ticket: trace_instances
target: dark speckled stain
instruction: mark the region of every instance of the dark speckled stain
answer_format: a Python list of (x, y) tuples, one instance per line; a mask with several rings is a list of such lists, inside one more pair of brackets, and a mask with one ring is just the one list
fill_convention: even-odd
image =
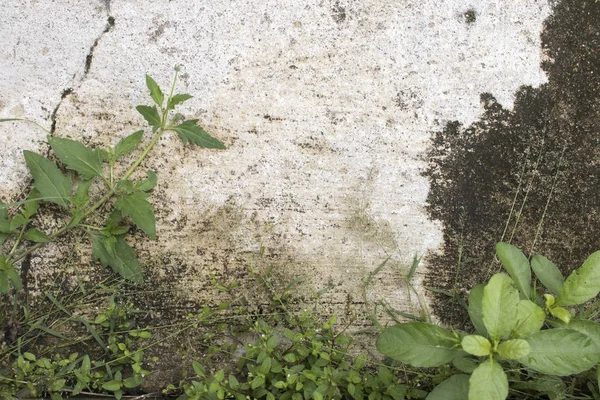
[[(451, 289), (455, 281), (463, 296), (475, 284), (483, 281), (500, 267), (493, 264), (494, 245), (503, 238), (522, 248), (528, 256), (547, 205), (533, 253), (542, 253), (552, 260), (566, 273), (580, 265), (590, 253), (600, 249), (600, 4), (592, 0), (567, 0), (556, 3), (551, 16), (546, 20), (541, 39), (544, 53), (553, 61), (543, 63), (549, 82), (538, 88), (522, 87), (517, 93), (513, 111), (505, 109), (489, 93), (480, 96), (485, 110), (480, 120), (466, 128), (455, 122), (448, 123), (444, 130), (434, 134), (428, 155), (429, 167), (427, 172), (431, 185), (428, 203), (429, 217), (442, 221), (444, 226), (444, 246), (441, 252), (429, 258), (431, 267), (425, 282), (426, 286)], [(434, 299), (434, 310), (444, 322), (458, 321), (455, 313), (461, 313), (446, 296), (440, 295)], [(461, 267), (457, 268), (460, 248), (462, 248)], [(514, 200), (515, 207), (509, 221)]]

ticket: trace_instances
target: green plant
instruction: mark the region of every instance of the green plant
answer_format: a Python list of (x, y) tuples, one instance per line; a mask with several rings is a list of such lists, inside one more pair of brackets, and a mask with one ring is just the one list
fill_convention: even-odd
[[(518, 248), (506, 243), (498, 243), (496, 249), (498, 257), (509, 275), (502, 273), (495, 274), (484, 287), (481, 283), (470, 290), (468, 312), (476, 332), (471, 334), (422, 322), (402, 323), (384, 329), (377, 341), (377, 349), (387, 356), (415, 367), (436, 367), (451, 363), (458, 373), (439, 384), (428, 396), (427, 400), (487, 400), (506, 399), (510, 390), (520, 397), (531, 392), (549, 395), (551, 399), (560, 399), (569, 389), (561, 377), (582, 373), (587, 380), (589, 373), (600, 361), (600, 323), (580, 318), (587, 313), (582, 305), (597, 296), (600, 291), (600, 251), (593, 254), (565, 279), (554, 264), (541, 255), (534, 255), (530, 261)], [(532, 269), (540, 283), (548, 289), (548, 293), (532, 279)]]
[[(143, 140), (144, 130), (138, 130), (118, 142), (115, 146), (102, 149), (88, 147), (82, 143), (71, 139), (48, 136), (48, 142), (56, 157), (68, 171), (64, 172), (57, 164), (46, 157), (30, 151), (24, 151), (25, 160), (33, 178), (33, 189), (25, 200), (10, 204), (0, 203), (0, 246), (9, 244), (7, 252), (0, 252), (0, 293), (9, 293), (10, 281), (17, 291), (23, 285), (14, 264), (45, 244), (51, 242), (72, 229), (80, 229), (89, 235), (93, 248), (93, 258), (108, 266), (125, 278), (135, 283), (142, 282), (142, 271), (133, 250), (124, 239), (130, 228), (124, 221), (128, 219), (151, 238), (156, 239), (156, 222), (153, 205), (148, 201), (149, 193), (157, 183), (157, 174), (149, 169), (146, 179), (133, 179), (133, 175), (165, 131), (175, 131), (184, 144), (191, 143), (203, 148), (224, 149), (224, 145), (196, 124), (198, 120), (182, 120), (179, 114), (171, 115), (176, 106), (191, 98), (190, 94), (174, 94), (178, 68), (177, 66), (170, 93), (167, 98), (158, 85), (150, 76), (146, 76), (146, 83), (155, 105), (151, 106), (140, 105), (136, 108), (150, 126), (152, 134), (150, 142), (130, 166), (118, 178), (116, 172), (117, 162), (138, 149)], [(31, 226), (42, 202), (51, 202), (69, 214), (69, 222), (55, 231), (48, 233)], [(0, 120), (2, 122), (23, 120), (11, 118)], [(33, 242), (31, 246), (23, 246), (23, 242)], [(89, 190), (95, 186), (99, 186), (96, 191)]]
[[(20, 337), (16, 346), (1, 354), (0, 362), (0, 397), (9, 399), (26, 392), (30, 397), (50, 396), (52, 400), (62, 399), (63, 394), (74, 395), (104, 392), (110, 393), (119, 399), (124, 393), (138, 387), (149, 372), (144, 369), (144, 342), (152, 336), (148, 329), (137, 327), (133, 322), (131, 305), (119, 305), (112, 296), (106, 308), (89, 321), (71, 314), (69, 305), (60, 303), (54, 296), (49, 295), (48, 300), (67, 318), (66, 322), (82, 324), (90, 334), (90, 338), (71, 342), (62, 334), (48, 327), (44, 327), (44, 332), (49, 336), (67, 341), (69, 350), (88, 340), (99, 345), (95, 355), (86, 354), (82, 355), (77, 351), (65, 353), (61, 346), (33, 346), (38, 339), (27, 334)], [(30, 332), (41, 328), (40, 322), (36, 320)], [(76, 330), (76, 325), (71, 325), (70, 330)], [(88, 349), (92, 346), (84, 346)]]

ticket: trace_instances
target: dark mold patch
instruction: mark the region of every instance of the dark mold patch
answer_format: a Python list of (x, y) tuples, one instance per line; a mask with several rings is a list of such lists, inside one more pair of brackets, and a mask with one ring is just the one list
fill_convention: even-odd
[[(430, 165), (427, 173), (432, 184), (428, 200), (428, 211), (431, 217), (444, 223), (444, 249), (430, 259), (431, 267), (424, 286), (452, 289), (455, 283), (463, 293), (499, 269), (493, 262), (494, 246), (499, 240), (510, 241), (524, 250), (526, 254), (542, 253), (552, 260), (566, 273), (579, 265), (593, 252), (600, 249), (600, 88), (600, 5), (591, 0), (565, 0), (556, 5), (553, 15), (546, 20), (542, 37), (543, 50), (550, 60), (542, 65), (550, 81), (539, 88), (522, 87), (517, 93), (513, 112), (505, 109), (489, 94), (482, 94), (481, 99), (485, 110), (480, 120), (465, 129), (457, 122), (448, 123), (444, 130), (433, 135), (429, 159)], [(434, 303), (435, 310), (444, 322), (458, 321), (451, 316), (458, 311), (447, 297), (438, 297)]]
[(341, 6), (339, 2), (340, 1), (337, 1), (332, 8), (332, 17), (336, 23), (340, 24), (344, 22), (347, 18), (346, 11), (345, 7)]
[(477, 15), (475, 10), (473, 9), (468, 9), (463, 15), (463, 17), (466, 23), (470, 25), (470, 24), (474, 24), (476, 21)]

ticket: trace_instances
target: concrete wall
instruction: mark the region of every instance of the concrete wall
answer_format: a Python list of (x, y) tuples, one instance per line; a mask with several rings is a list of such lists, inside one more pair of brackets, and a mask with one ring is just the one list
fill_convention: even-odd
[[(95, 145), (112, 144), (144, 123), (133, 107), (150, 102), (144, 82), (146, 72), (167, 88), (176, 63), (184, 66), (178, 90), (196, 96), (182, 109), (228, 146), (224, 152), (184, 147), (175, 136), (166, 135), (143, 169), (156, 169), (160, 180), (152, 199), (158, 215), (158, 240), (152, 243), (139, 234), (132, 240), (147, 271), (149, 285), (174, 290), (168, 299), (146, 299), (167, 308), (161, 312), (175, 315), (192, 309), (212, 292), (205, 291), (209, 273), (228, 279), (244, 279), (248, 265), (271, 266), (282, 284), (306, 275), (301, 291), (309, 298), (327, 288), (320, 301), (325, 311), (342, 312), (349, 303), (364, 308), (364, 302), (385, 298), (395, 309), (411, 309), (402, 276), (409, 269), (414, 254), (425, 255), (419, 271), (434, 268), (429, 259), (442, 248), (442, 223), (429, 217), (425, 208), (429, 185), (425, 172), (431, 135), (453, 119), (469, 125), (481, 114), (480, 93), (491, 92), (506, 109), (512, 107), (515, 91), (522, 85), (539, 85), (546, 81), (541, 64), (540, 35), (543, 21), (551, 11), (547, 1), (396, 0), (330, 1), (168, 1), (115, 0), (95, 1), (3, 0), (0, 32), (0, 117), (27, 116), (52, 129), (55, 136), (78, 138)], [(31, 125), (3, 123), (0, 127), (0, 193), (3, 201), (15, 201), (29, 184), (21, 150), (47, 151), (44, 132)], [(29, 290), (41, 289), (59, 273), (70, 274), (74, 267), (60, 263), (66, 253), (75, 252), (79, 269), (93, 278), (100, 265), (90, 264), (85, 242), (75, 247), (62, 242), (34, 255), (28, 275)], [(390, 255), (390, 261), (366, 291), (362, 283), (366, 276)], [(45, 221), (47, 229), (59, 223)]]

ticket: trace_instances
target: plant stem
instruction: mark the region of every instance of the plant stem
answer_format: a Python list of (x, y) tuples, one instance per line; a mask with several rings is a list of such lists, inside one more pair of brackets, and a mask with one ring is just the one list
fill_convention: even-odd
[(11, 250), (8, 255), (10, 260), (10, 255), (12, 255), (16, 250), (21, 240), (25, 229), (27, 224), (25, 222), (21, 228), (21, 229), (17, 238)]

